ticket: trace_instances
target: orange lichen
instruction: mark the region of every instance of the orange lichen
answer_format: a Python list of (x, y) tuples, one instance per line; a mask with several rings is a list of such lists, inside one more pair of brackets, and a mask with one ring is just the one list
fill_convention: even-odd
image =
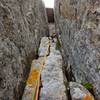
[(37, 80), (38, 80), (39, 74), (39, 72), (35, 69), (31, 69), (31, 71), (29, 75), (29, 77), (27, 81), (27, 84), (34, 85), (35, 85)]
[(84, 96), (82, 100), (94, 100), (93, 96), (89, 94), (88, 94)]

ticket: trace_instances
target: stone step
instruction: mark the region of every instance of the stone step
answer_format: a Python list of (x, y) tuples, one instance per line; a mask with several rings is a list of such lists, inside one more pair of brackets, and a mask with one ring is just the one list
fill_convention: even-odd
[(48, 55), (49, 53), (49, 51), (50, 41), (48, 37), (43, 37), (41, 40), (41, 41), (38, 53), (39, 57), (43, 57)]
[(66, 93), (65, 94), (66, 89), (63, 81), (64, 81), (63, 77), (62, 66), (62, 57), (60, 53), (61, 52), (55, 49), (56, 47), (56, 43), (49, 42), (51, 43), (50, 46), (50, 53), (46, 60), (45, 64), (41, 77), (43, 88), (41, 89), (40, 100), (67, 100)]
[(28, 79), (26, 83), (26, 85), (22, 99), (23, 100), (38, 100), (38, 95), (40, 83), (40, 76), (43, 69), (45, 62), (47, 54), (48, 56), (49, 51), (49, 47), (50, 45), (48, 37), (43, 37), (41, 40), (39, 51), (39, 58), (37, 60), (33, 60), (32, 63), (30, 73)]
[(44, 61), (42, 60), (45, 58), (41, 58), (43, 59), (36, 60), (33, 61), (32, 64), (30, 72), (26, 85), (22, 99), (23, 100), (34, 100), (36, 96), (36, 91), (38, 90), (40, 83), (40, 75), (42, 68), (43, 70)]

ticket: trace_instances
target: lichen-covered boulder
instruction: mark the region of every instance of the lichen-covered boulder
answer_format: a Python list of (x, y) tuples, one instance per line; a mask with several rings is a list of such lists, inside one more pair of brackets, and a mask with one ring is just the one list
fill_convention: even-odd
[(75, 82), (71, 82), (69, 83), (70, 91), (70, 92), (72, 100), (96, 100), (94, 98), (88, 90), (84, 88), (81, 84)]

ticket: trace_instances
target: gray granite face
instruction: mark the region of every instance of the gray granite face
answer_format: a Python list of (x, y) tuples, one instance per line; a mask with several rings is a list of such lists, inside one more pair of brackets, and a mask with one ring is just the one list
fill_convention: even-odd
[(48, 34), (47, 20), (46, 15), (44, 5), (41, 0), (0, 0), (0, 100), (21, 100), (20, 97), (22, 95), (23, 87), (24, 89), (25, 80), (28, 74), (27, 75), (30, 66), (30, 62), (31, 62), (33, 58), (35, 58), (38, 46), (39, 46), (39, 42), (41, 38), (41, 37), (49, 35)]
[(72, 70), (75, 80), (76, 81), (80, 83), (87, 82), (87, 81), (93, 84), (95, 94), (99, 99), (97, 100), (100, 100), (100, 0), (55, 0), (55, 14), (56, 30), (57, 34), (61, 35), (61, 39), (62, 47), (64, 52), (62, 52), (63, 54), (64, 59), (65, 63), (69, 65), (66, 69)]

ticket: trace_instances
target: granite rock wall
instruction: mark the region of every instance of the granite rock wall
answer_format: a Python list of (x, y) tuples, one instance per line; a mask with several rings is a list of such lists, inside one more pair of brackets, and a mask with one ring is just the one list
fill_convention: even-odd
[(95, 95), (98, 100), (100, 100), (100, 0), (55, 0), (55, 17), (56, 29), (56, 33), (60, 35), (62, 47), (63, 48), (62, 52), (66, 68), (65, 69), (68, 73), (69, 75), (71, 71), (72, 71), (70, 79), (77, 82), (82, 83), (84, 83), (88, 82), (92, 84)]
[(30, 63), (32, 60), (32, 59), (36, 58), (37, 52), (37, 51), (41, 37), (46, 36), (48, 36), (48, 29), (46, 13), (44, 6), (44, 5), (41, 0), (0, 0), (0, 100), (21, 100), (21, 95), (22, 95), (26, 80), (30, 67)]

